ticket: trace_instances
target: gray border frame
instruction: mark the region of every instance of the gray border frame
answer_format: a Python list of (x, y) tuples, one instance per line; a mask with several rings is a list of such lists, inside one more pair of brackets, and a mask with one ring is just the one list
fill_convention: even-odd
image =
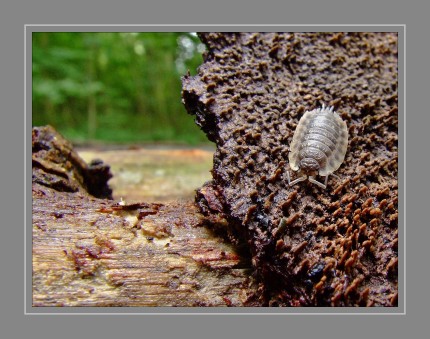
[[(25, 282), (24, 297), (24, 313), (28, 315), (33, 314), (152, 314), (223, 315), (236, 314), (245, 315), (278, 315), (282, 314), (301, 315), (327, 314), (332, 315), (361, 314), (370, 315), (389, 314), (406, 315), (406, 307), (406, 188), (405, 182), (406, 174), (406, 156), (405, 151), (406, 141), (406, 99), (406, 25), (254, 25), (250, 26), (244, 25), (25, 25), (24, 30), (25, 110), (24, 117), (25, 133), (24, 142), (25, 148), (24, 152), (25, 176), (24, 180), (25, 192), (24, 232), (25, 238), (24, 261), (24, 278)], [(291, 32), (308, 32), (312, 31), (325, 32), (398, 32), (398, 60), (399, 132), (399, 223), (398, 227), (399, 233), (399, 300), (398, 307), (374, 309), (360, 308), (344, 308), (340, 307), (330, 308), (267, 308), (263, 307), (243, 308), (233, 308), (153, 307), (66, 307), (62, 308), (50, 307), (32, 307), (32, 283), (31, 279), (32, 269), (31, 265), (32, 259), (31, 247), (32, 239), (32, 229), (31, 214), (27, 213), (32, 207), (31, 190), (31, 164), (31, 136), (31, 79), (31, 33), (42, 32), (133, 32), (137, 31), (148, 32), (227, 31), (257, 32), (261, 31), (272, 32), (286, 31)]]

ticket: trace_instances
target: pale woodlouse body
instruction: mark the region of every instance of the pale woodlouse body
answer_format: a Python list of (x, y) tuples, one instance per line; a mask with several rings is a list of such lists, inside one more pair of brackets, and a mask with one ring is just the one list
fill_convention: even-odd
[[(323, 103), (322, 108), (318, 108), (311, 111), (307, 111), (300, 120), (294, 134), (290, 149), (289, 158), (290, 168), (295, 171), (300, 171), (301, 176), (291, 182), (289, 174), (287, 171), (287, 178), (290, 186), (307, 179), (311, 182), (323, 188), (326, 188), (328, 177), (330, 175), (339, 168), (343, 161), (346, 153), (348, 141), (348, 132), (346, 124), (334, 110), (333, 107), (326, 107)], [(321, 176), (325, 176), (325, 182), (324, 184), (314, 179), (317, 174)]]

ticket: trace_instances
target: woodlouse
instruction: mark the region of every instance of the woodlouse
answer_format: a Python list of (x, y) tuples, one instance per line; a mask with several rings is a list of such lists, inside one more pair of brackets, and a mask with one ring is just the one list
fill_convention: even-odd
[[(289, 174), (287, 171), (287, 178), (290, 186), (307, 179), (311, 182), (325, 189), (327, 185), (328, 175), (336, 176), (332, 173), (339, 168), (343, 161), (346, 153), (348, 141), (348, 132), (346, 122), (341, 119), (339, 115), (335, 112), (333, 107), (327, 107), (323, 104), (321, 108), (318, 108), (311, 111), (306, 111), (300, 120), (294, 134), (290, 149), (289, 158), (290, 168), (295, 171), (300, 171), (301, 176), (291, 182)], [(325, 182), (324, 184), (314, 179), (317, 174), (321, 176), (325, 176)]]

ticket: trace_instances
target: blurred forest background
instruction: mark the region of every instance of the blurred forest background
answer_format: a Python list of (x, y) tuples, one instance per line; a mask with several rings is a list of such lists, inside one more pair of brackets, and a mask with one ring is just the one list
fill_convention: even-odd
[(38, 32), (32, 34), (32, 119), (33, 127), (50, 124), (68, 139), (77, 144), (90, 144), (94, 142), (112, 143), (169, 142), (195, 145), (208, 142), (206, 136), (195, 124), (192, 117), (186, 111), (181, 101), (181, 77), (189, 70), (191, 74), (196, 74), (196, 69), (202, 62), (202, 54), (205, 48), (194, 33), (100, 33)]

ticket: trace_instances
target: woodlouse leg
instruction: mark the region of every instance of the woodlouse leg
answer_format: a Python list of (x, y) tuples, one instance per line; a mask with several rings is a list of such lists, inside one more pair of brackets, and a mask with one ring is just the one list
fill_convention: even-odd
[(303, 181), (307, 179), (307, 176), (306, 175), (298, 178), (292, 181), (290, 181), (290, 176), (288, 170), (287, 172), (287, 178), (289, 186), (292, 186), (299, 182)]
[(332, 173), (328, 173), (325, 178), (325, 186), (327, 186), (328, 178), (331, 174), (333, 176), (337, 179), (340, 180), (340, 177)]
[(333, 173), (328, 174), (331, 175), (335, 177), (336, 179), (341, 180), (339, 179), (341, 178)]
[[(309, 175), (308, 179), (310, 182), (315, 184), (324, 189), (326, 189), (327, 185), (320, 182), (315, 179), (314, 177), (310, 176)], [(325, 181), (327, 184), (327, 177), (329, 176), (326, 176), (326, 181)]]

